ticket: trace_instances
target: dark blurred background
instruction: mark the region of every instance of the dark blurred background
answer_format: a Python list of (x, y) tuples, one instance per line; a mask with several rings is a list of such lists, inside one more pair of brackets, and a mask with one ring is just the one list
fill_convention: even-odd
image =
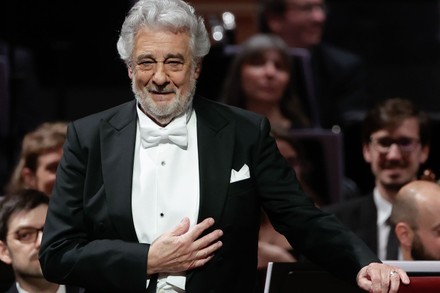
[[(119, 28), (131, 4), (129, 0), (108, 1), (96, 0), (58, 1), (50, 0), (26, 1), (4, 0), (0, 6), (0, 38), (1, 42), (0, 61), (4, 61), (6, 72), (0, 83), (3, 95), (0, 99), (0, 115), (2, 138), (0, 142), (2, 154), (1, 163), (1, 185), (7, 180), (9, 168), (14, 164), (18, 147), (23, 134), (44, 121), (76, 119), (132, 99), (131, 89), (125, 66), (119, 58), (116, 49)], [(413, 100), (435, 120), (433, 138), (439, 129), (440, 111), (440, 5), (438, 0), (369, 1), (365, 0), (328, 0), (328, 19), (324, 38), (327, 42), (355, 52), (363, 58), (367, 67), (369, 92), (372, 101), (398, 96)], [(209, 29), (213, 20), (226, 10), (235, 14), (237, 26), (229, 43), (239, 43), (257, 31), (257, 0), (231, 0), (227, 1), (199, 0), (191, 2), (205, 19)], [(346, 160), (346, 173), (356, 181), (362, 189), (368, 189), (372, 185), (370, 172), (360, 157), (360, 149), (350, 150)], [(223, 60), (221, 47), (227, 44), (213, 42), (211, 61), (203, 70), (213, 70), (219, 73), (216, 81), (219, 86), (227, 65)], [(430, 160), (428, 164), (440, 176), (440, 171), (437, 139), (434, 143)], [(201, 85), (198, 92), (209, 97), (215, 97), (219, 94)], [(345, 134), (356, 141), (360, 130), (356, 127)]]

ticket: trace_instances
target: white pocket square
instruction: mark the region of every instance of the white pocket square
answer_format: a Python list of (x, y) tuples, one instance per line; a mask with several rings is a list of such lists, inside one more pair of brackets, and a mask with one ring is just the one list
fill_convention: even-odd
[(249, 168), (245, 163), (242, 168), (238, 171), (237, 171), (233, 169), (231, 171), (230, 183), (234, 183), (235, 182), (244, 180), (250, 178), (250, 173)]

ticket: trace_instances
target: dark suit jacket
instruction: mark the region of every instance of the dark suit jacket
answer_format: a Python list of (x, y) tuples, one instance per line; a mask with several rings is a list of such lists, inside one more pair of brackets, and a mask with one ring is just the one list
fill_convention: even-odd
[[(315, 94), (316, 104), (322, 128), (330, 129), (334, 124), (342, 126), (353, 121), (359, 121), (362, 117), (362, 113), (368, 108), (367, 93), (366, 74), (362, 60), (357, 56), (347, 51), (323, 43), (314, 47), (311, 51), (311, 64), (313, 87)], [(293, 72), (298, 94), (306, 111), (312, 116), (311, 107), (313, 106), (308, 99), (309, 93), (306, 88), (305, 78), (300, 62), (294, 62), (294, 67)]]
[(373, 193), (351, 200), (322, 208), (327, 212), (334, 213), (338, 219), (364, 241), (373, 252), (377, 253), (378, 244), (377, 233), (378, 235), (377, 226), (377, 209), (374, 200)]
[[(194, 108), (197, 114), (197, 126), (200, 180), (200, 205), (198, 221), (210, 217), (215, 218), (215, 225), (208, 232), (218, 228), (224, 231), (222, 248), (216, 252), (214, 258), (204, 266), (187, 273), (186, 289), (188, 293), (201, 292), (254, 292), (257, 281), (257, 245), (261, 205), (266, 210), (275, 228), (286, 236), (288, 240), (312, 261), (352, 281), (361, 267), (379, 259), (353, 233), (339, 224), (335, 217), (316, 208), (309, 198), (301, 191), (293, 171), (278, 151), (274, 140), (269, 134), (269, 123), (265, 118), (256, 114), (197, 97), (194, 102)], [(149, 244), (138, 244), (132, 217), (131, 202), (131, 190), (137, 116), (135, 100), (109, 110), (75, 121), (69, 125), (63, 158), (58, 168), (57, 179), (49, 207), (40, 254), (40, 260), (45, 278), (61, 283), (74, 284), (95, 292), (145, 292), (147, 259)], [(249, 165), (251, 178), (230, 184), (231, 169), (238, 170), (245, 164)]]

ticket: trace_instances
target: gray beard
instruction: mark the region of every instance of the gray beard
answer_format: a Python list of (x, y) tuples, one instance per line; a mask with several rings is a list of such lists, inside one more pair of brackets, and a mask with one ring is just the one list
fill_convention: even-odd
[[(191, 76), (190, 83), (190, 89), (187, 93), (182, 96), (177, 93), (175, 98), (169, 105), (158, 107), (153, 101), (149, 93), (145, 90), (141, 90), (137, 89), (135, 84), (132, 80), (132, 90), (134, 94), (136, 99), (144, 112), (144, 113), (157, 122), (161, 125), (166, 125), (170, 123), (174, 118), (179, 116), (187, 112), (187, 110), (191, 107), (195, 92), (196, 88), (196, 79)], [(135, 79), (133, 76), (133, 80)]]

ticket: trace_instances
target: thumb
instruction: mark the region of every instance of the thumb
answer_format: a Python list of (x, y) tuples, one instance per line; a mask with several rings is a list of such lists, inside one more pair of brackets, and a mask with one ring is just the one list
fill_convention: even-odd
[(175, 236), (179, 236), (183, 234), (184, 234), (189, 231), (190, 223), (189, 218), (186, 217), (182, 219), (182, 220), (175, 228), (171, 233), (171, 234)]

